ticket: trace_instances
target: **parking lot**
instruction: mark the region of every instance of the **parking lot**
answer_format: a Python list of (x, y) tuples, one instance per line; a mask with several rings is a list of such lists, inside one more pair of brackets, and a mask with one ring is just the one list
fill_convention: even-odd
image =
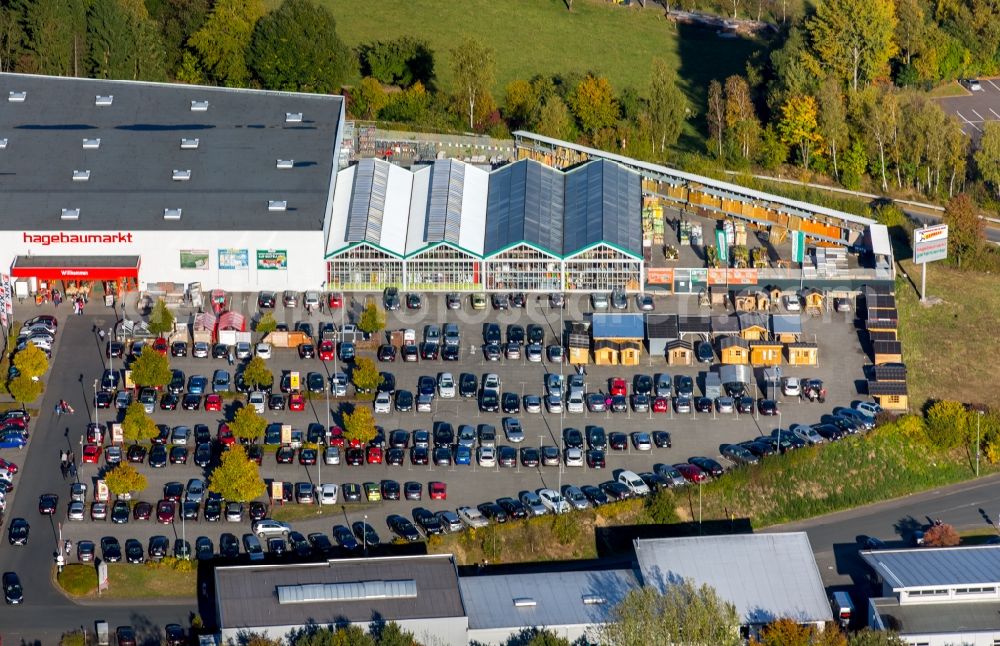
[(975, 140), (981, 135), (986, 122), (1000, 120), (1000, 79), (984, 79), (979, 79), (979, 86), (981, 90), (971, 91), (965, 96), (952, 97), (940, 99), (939, 102), (946, 112), (953, 114), (960, 120), (964, 132)]
[[(768, 434), (780, 423), (786, 429), (793, 423), (813, 423), (834, 407), (858, 399), (857, 381), (863, 380), (864, 358), (852, 314), (827, 314), (822, 317), (803, 317), (804, 338), (820, 343), (820, 367), (809, 369), (783, 367), (786, 375), (823, 379), (829, 393), (825, 405), (781, 397), (781, 417), (710, 413), (641, 412), (557, 413), (518, 413), (526, 437), (520, 446), (555, 446), (562, 449), (563, 429), (602, 426), (608, 433), (667, 430), (672, 435), (672, 448), (607, 450), (605, 468), (557, 466), (485, 468), (478, 465), (416, 466), (407, 457), (403, 464), (325, 465), (278, 464), (273, 452), (264, 452), (261, 474), (268, 481), (325, 483), (418, 482), (424, 487), (422, 501), (342, 502), (291, 524), (304, 534), (321, 531), (329, 536), (334, 524), (347, 524), (367, 518), (384, 541), (391, 538), (384, 519), (395, 512), (408, 518), (413, 507), (422, 506), (434, 511), (476, 504), (525, 491), (573, 485), (598, 484), (611, 479), (614, 470), (650, 471), (655, 463), (680, 464), (692, 456), (712, 456), (728, 468), (735, 466), (720, 456), (720, 446)], [(462, 331), (459, 361), (378, 362), (379, 369), (394, 373), (397, 389), (416, 391), (417, 379), (424, 375), (473, 373), (479, 380), (486, 372), (499, 374), (503, 392), (543, 396), (545, 373), (562, 371), (568, 376), (574, 372), (573, 365), (517, 360), (486, 361), (481, 350), (483, 323), (497, 322), (505, 334), (507, 325), (541, 324), (546, 331), (545, 344), (556, 343), (564, 321), (581, 320), (590, 307), (587, 297), (569, 297), (566, 309), (551, 309), (546, 298), (529, 298), (526, 309), (472, 311), (465, 295), (462, 310), (447, 310), (442, 296), (424, 297), (422, 309), (390, 312), (387, 329), (412, 328), (420, 339), (425, 324), (457, 323)], [(184, 537), (193, 545), (197, 536), (208, 536), (217, 547), (221, 532), (248, 533), (251, 521), (233, 522), (182, 521), (180, 517), (171, 525), (131, 519), (123, 526), (88, 518), (95, 482), (105, 466), (103, 455), (97, 464), (81, 465), (78, 478), (89, 485), (86, 521), (64, 521), (70, 482), (59, 480), (56, 450), (52, 447), (52, 470), (42, 490), (58, 494), (63, 537), (75, 541), (113, 535), (123, 544), (127, 538), (138, 538), (145, 546), (151, 536)], [(474, 398), (456, 398), (435, 397), (431, 412), (394, 412), (375, 416), (387, 435), (394, 430), (432, 429), (434, 422), (496, 426), (499, 445), (508, 444), (502, 434), (502, 413), (481, 413)], [(82, 390), (88, 393), (106, 365), (102, 342), (90, 330), (77, 327), (90, 322), (90, 318), (69, 317), (61, 328), (52, 370), (83, 371)], [(586, 366), (587, 391), (607, 393), (610, 378), (623, 377), (631, 387), (633, 375), (663, 373), (695, 377), (695, 395), (701, 394), (698, 375), (708, 364), (669, 368), (662, 357), (645, 357), (639, 369), (610, 366)], [(304, 412), (266, 410), (266, 420), (305, 430), (310, 423), (327, 424), (328, 410), (333, 424), (339, 421), (337, 398), (331, 397), (329, 410), (323, 394), (307, 400)], [(189, 457), (187, 464), (168, 464), (161, 469), (137, 464), (150, 483), (138, 498), (156, 505), (165, 483), (208, 477)], [(275, 318), (291, 326), (307, 319), (315, 330), (322, 321), (348, 322), (359, 313), (363, 299), (347, 297), (344, 309), (309, 316), (300, 308), (275, 307)], [(275, 349), (268, 363), (277, 380), (283, 371), (320, 372), (326, 378), (343, 365), (313, 359), (300, 359), (295, 349)], [(172, 426), (206, 424), (214, 435), (225, 414), (203, 411), (164, 411), (156, 407), (154, 421)], [(215, 369), (236, 370), (225, 359), (199, 358), (171, 358), (171, 367), (210, 379)], [(85, 402), (69, 420), (67, 440), (80, 456), (79, 438), (94, 410)], [(698, 312), (696, 304), (688, 298), (656, 297), (656, 311)], [(256, 295), (235, 295), (233, 307), (256, 317)], [(428, 484), (435, 481), (447, 484), (447, 500), (428, 500)], [(99, 421), (108, 422), (115, 410), (98, 410)], [(43, 411), (41, 424), (50, 423), (49, 411)], [(38, 451), (34, 441), (28, 450)]]

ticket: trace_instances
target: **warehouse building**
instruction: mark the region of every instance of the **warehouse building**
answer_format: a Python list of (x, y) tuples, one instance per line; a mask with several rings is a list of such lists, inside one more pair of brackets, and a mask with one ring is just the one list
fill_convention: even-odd
[(2, 164), (5, 186), (0, 202), (4, 216), (0, 231), (0, 265), (10, 269), (15, 296), (76, 291), (96, 296), (138, 289), (157, 282), (190, 283), (243, 291), (292, 287), (318, 289), (326, 279), (320, 259), (325, 248), (326, 214), (331, 210), (344, 114), (343, 98), (335, 96), (125, 81), (0, 74), (0, 86), (9, 99), (0, 106)]

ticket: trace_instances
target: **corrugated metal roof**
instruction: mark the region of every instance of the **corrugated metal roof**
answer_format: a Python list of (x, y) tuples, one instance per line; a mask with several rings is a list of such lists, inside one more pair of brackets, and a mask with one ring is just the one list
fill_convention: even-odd
[(871, 250), (874, 255), (892, 256), (892, 251), (887, 226), (883, 224), (873, 224), (869, 226), (868, 232)]
[(642, 256), (641, 209), (641, 179), (638, 173), (606, 160), (595, 160), (570, 171), (565, 176), (565, 214), (563, 247), (564, 255), (570, 255), (586, 247), (603, 242), (610, 243), (638, 257)]
[(593, 339), (617, 338), (627, 338), (644, 339), (644, 318), (642, 314), (610, 313), (595, 313), (592, 317), (592, 335)]
[(773, 335), (784, 334), (802, 334), (802, 325), (801, 316), (794, 314), (775, 314), (771, 316), (771, 331)]
[(344, 239), (345, 243), (368, 242), (401, 256), (405, 253), (407, 229), (410, 218), (410, 205), (413, 175), (408, 171), (385, 161), (376, 159), (364, 159), (358, 162), (353, 178)]
[(558, 256), (563, 256), (563, 229), (564, 185), (563, 176), (561, 172), (534, 161), (525, 159), (499, 169), (491, 174), (488, 189), (484, 253), (488, 255), (520, 242), (530, 242)]
[(884, 625), (890, 626), (902, 635), (945, 635), (952, 634), (971, 635), (983, 632), (995, 633), (1000, 630), (1000, 602), (992, 601), (977, 601), (969, 603), (936, 603), (930, 613), (926, 604), (900, 604), (896, 597), (870, 599), (882, 620)]
[(634, 168), (638, 168), (696, 183), (702, 186), (790, 207), (782, 210), (789, 212), (796, 208), (806, 213), (825, 215), (846, 221), (864, 225), (874, 224), (875, 220), (767, 193), (737, 185), (681, 171), (592, 148), (526, 131), (514, 131), (513, 136), (537, 141), (548, 145), (568, 148), (595, 158), (611, 160)]
[(1000, 545), (985, 545), (983, 546), (862, 551), (861, 556), (885, 582), (895, 590), (910, 588), (942, 587), (975, 584), (1000, 584)]
[(721, 598), (734, 604), (739, 615), (749, 624), (769, 623), (775, 619), (787, 617), (799, 622), (831, 620), (832, 614), (807, 535), (801, 532), (785, 533), (635, 540), (635, 551), (643, 583), (663, 589), (677, 580), (692, 579), (697, 585), (706, 584), (713, 587)]
[(435, 161), (432, 168), (428, 209), (426, 224), (425, 240), (430, 243), (445, 241), (455, 244), (459, 242), (462, 214), (462, 202), (464, 190), (465, 164), (444, 159)]
[[(638, 581), (631, 570), (584, 570), (573, 571), (461, 577), (459, 584), (469, 620), (469, 629), (514, 628), (537, 626), (558, 629), (559, 626), (574, 626), (605, 623), (611, 610), (631, 589), (639, 587)], [(515, 605), (515, 600), (521, 600), (520, 605)]]

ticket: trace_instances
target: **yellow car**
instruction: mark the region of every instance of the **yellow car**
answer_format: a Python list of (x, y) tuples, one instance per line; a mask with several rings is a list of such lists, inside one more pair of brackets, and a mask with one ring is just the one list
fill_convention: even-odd
[(472, 308), (475, 310), (485, 310), (487, 302), (484, 294), (477, 293), (472, 295), (471, 298)]
[(379, 484), (374, 482), (366, 482), (364, 485), (365, 494), (368, 501), (371, 502), (381, 501), (381, 492)]

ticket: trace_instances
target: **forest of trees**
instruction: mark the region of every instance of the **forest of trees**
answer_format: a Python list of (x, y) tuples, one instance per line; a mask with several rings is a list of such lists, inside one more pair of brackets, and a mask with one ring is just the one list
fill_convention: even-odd
[(806, 177), (824, 176), (844, 186), (944, 200), (964, 190), (992, 208), (1000, 197), (1000, 124), (988, 127), (976, 152), (958, 124), (925, 91), (941, 81), (1000, 70), (1000, 4), (987, 0), (822, 0), (808, 6), (801, 0), (685, 0), (680, 6), (772, 20), (778, 30), (740, 74), (714, 80), (707, 88), (689, 88), (664, 59), (638, 63), (649, 67), (648, 83), (642, 88), (614, 88), (608, 78), (593, 74), (538, 76), (495, 87), (495, 52), (471, 35), (456, 43), (450, 52), (452, 87), (438, 87), (434, 53), (423, 40), (407, 37), (367, 43), (353, 50), (339, 38), (332, 13), (313, 0), (285, 0), (270, 13), (262, 0), (6, 0), (0, 7), (0, 70), (104, 78), (162, 80), (312, 92), (345, 92), (352, 117), (433, 129), (484, 132), (500, 138), (521, 127), (637, 157), (688, 167), (709, 164), (730, 168), (775, 170), (797, 166)]

